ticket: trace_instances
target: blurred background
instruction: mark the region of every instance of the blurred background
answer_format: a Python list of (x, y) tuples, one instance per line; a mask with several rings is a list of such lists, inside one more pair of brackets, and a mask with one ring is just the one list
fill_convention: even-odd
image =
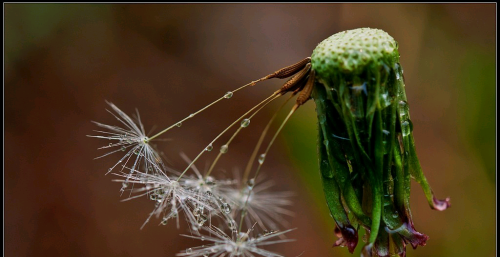
[[(337, 32), (362, 27), (382, 28), (398, 41), (419, 157), (425, 173), (438, 198), (451, 197), (453, 207), (441, 213), (430, 209), (419, 186), (413, 183), (411, 203), (416, 229), (430, 237), (427, 246), (407, 250), (408, 256), (495, 256), (495, 96), (496, 4), (127, 4), (5, 4), (5, 173), (5, 256), (170, 256), (202, 242), (178, 236), (187, 232), (184, 227), (177, 231), (174, 223), (158, 227), (159, 220), (151, 221), (143, 230), (139, 229), (153, 207), (151, 202), (143, 199), (120, 203), (120, 184), (112, 182), (113, 176), (104, 174), (120, 157), (112, 155), (95, 161), (106, 150), (96, 150), (110, 142), (87, 137), (97, 128), (90, 120), (115, 125), (120, 125), (106, 110), (106, 99), (131, 115), (137, 107), (147, 130), (159, 131), (202, 107), (231, 90), (310, 55), (319, 42)], [(299, 228), (289, 235), (298, 242), (271, 246), (267, 249), (291, 256), (350, 256), (346, 248), (332, 248), (334, 223), (327, 210), (320, 184), (316, 151), (316, 118), (314, 102), (310, 102), (294, 115), (273, 147), (262, 170), (266, 178), (276, 180), (275, 190), (295, 191), (293, 211), (297, 214), (289, 219), (290, 227)], [(157, 143), (175, 169), (184, 169), (186, 164), (178, 155), (182, 151), (192, 158), (225, 127), (280, 86), (283, 81), (269, 81), (242, 91), (166, 134), (171, 141)], [(236, 169), (242, 170), (264, 126), (283, 100), (281, 99), (262, 111), (234, 142), (217, 167), (219, 174), (231, 174)], [(203, 169), (216, 156), (216, 150), (200, 159), (197, 167)], [(228, 135), (215, 145), (216, 149), (230, 136)], [(355, 256), (360, 256), (361, 240)]]

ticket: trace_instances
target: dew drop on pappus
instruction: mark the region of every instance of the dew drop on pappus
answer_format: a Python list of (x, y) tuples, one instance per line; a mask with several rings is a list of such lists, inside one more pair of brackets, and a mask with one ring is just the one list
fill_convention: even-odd
[(229, 214), (231, 212), (231, 208), (229, 204), (227, 203), (223, 203), (221, 207), (224, 213)]
[(251, 178), (253, 179), (251, 179), (247, 182), (247, 186), (250, 188), (254, 188), (253, 187), (255, 184), (255, 179)]

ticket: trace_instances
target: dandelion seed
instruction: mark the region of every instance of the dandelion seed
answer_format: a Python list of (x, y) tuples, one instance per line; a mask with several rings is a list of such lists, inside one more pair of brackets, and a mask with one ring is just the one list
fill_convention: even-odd
[(148, 196), (152, 200), (156, 202), (154, 209), (146, 220), (141, 228), (148, 222), (152, 216), (158, 217), (162, 216), (162, 224), (171, 219), (175, 219), (178, 228), (179, 226), (179, 215), (184, 214), (186, 220), (191, 227), (199, 227), (200, 219), (195, 214), (197, 208), (202, 208), (207, 211), (214, 211), (207, 196), (200, 195), (193, 191), (186, 188), (173, 178), (168, 177), (164, 171), (160, 170), (158, 166), (153, 166), (157, 171), (151, 174), (145, 173), (139, 171), (132, 174), (131, 176), (125, 173), (119, 174), (115, 174), (125, 179), (117, 179), (113, 181), (124, 183), (126, 181), (131, 184), (135, 185), (135, 189), (131, 189), (131, 196), (123, 201), (126, 201), (144, 196)]
[(234, 206), (235, 211), (240, 214), (244, 210), (249, 214), (244, 217), (247, 227), (250, 227), (252, 223), (256, 222), (262, 230), (271, 229), (278, 229), (277, 222), (283, 227), (287, 227), (288, 223), (283, 216), (292, 216), (295, 214), (286, 208), (292, 205), (290, 198), (294, 194), (291, 192), (282, 192), (268, 191), (275, 183), (271, 180), (265, 180), (265, 182), (249, 187), (245, 186), (241, 186), (237, 188), (233, 188), (229, 194), (230, 203)]
[[(231, 186), (235, 185), (235, 180), (218, 180), (211, 176), (203, 176), (197, 168), (196, 165), (192, 165), (191, 168), (195, 174), (189, 176), (185, 176), (179, 179), (179, 183), (187, 189), (195, 194), (199, 201), (201, 201), (212, 206), (212, 211), (206, 210), (203, 206), (199, 207), (195, 207), (198, 215), (194, 215), (200, 219), (200, 214), (206, 215), (210, 223), (213, 216), (219, 216), (226, 220), (232, 219), (229, 215), (231, 211), (226, 211), (231, 208), (225, 200), (228, 198), (228, 193), (232, 190)], [(185, 154), (181, 154), (181, 157), (188, 163), (192, 162)]]
[(150, 165), (155, 165), (164, 166), (164, 165), (159, 155), (150, 144), (150, 140), (145, 133), (143, 125), (140, 119), (139, 113), (137, 112), (136, 122), (113, 104), (109, 102), (107, 102), (114, 112), (108, 110), (124, 127), (102, 124), (104, 123), (94, 122), (99, 127), (106, 129), (106, 131), (94, 131), (102, 134), (100, 135), (87, 135), (90, 137), (105, 139), (116, 141), (116, 143), (109, 143), (109, 144), (98, 149), (112, 149), (111, 151), (96, 158), (97, 159), (119, 152), (126, 151), (126, 153), (120, 158), (116, 164), (109, 168), (107, 174), (114, 170), (117, 166), (121, 166), (120, 171), (124, 171), (127, 166), (130, 173), (124, 183), (128, 182), (129, 177), (141, 167), (146, 172), (153, 170)]
[(224, 256), (231, 257), (235, 256), (248, 257), (253, 257), (255, 253), (259, 256), (272, 257), (283, 257), (280, 255), (261, 248), (264, 246), (280, 243), (291, 242), (295, 240), (291, 239), (275, 239), (278, 237), (293, 230), (293, 229), (280, 232), (273, 232), (255, 237), (251, 236), (252, 228), (246, 232), (234, 233), (230, 236), (224, 232), (220, 228), (213, 226), (208, 227), (202, 227), (210, 235), (198, 236), (183, 235), (183, 236), (200, 240), (205, 242), (209, 242), (213, 244), (189, 248), (184, 252), (178, 253), (177, 256), (188, 256), (192, 257), (207, 256), (215, 257), (216, 256)]

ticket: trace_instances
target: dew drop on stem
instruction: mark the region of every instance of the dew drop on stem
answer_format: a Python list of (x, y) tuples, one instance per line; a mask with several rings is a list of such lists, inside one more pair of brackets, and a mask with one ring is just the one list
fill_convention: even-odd
[(250, 119), (244, 119), (243, 121), (242, 119), (241, 126), (243, 128), (244, 128), (248, 127), (250, 123)]
[(266, 156), (266, 154), (261, 154), (258, 159), (259, 164), (263, 165), (262, 164), (264, 163)]

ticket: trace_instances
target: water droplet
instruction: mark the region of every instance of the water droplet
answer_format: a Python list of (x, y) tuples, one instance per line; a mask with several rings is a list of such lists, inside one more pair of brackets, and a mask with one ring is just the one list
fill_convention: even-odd
[(384, 129), (382, 132), (386, 135), (389, 135), (391, 133), (389, 131)]
[(194, 114), (193, 113), (188, 116), (190, 118), (194, 117)]
[(121, 151), (125, 151), (126, 149), (125, 145), (124, 147), (123, 145), (121, 148)]
[(235, 221), (234, 220), (230, 220), (228, 223), (228, 227), (231, 229), (235, 228)]
[(186, 251), (186, 253), (189, 253), (187, 254), (192, 253), (192, 248), (187, 248)]
[(393, 213), (392, 216), (393, 218), (397, 218), (399, 216), (397, 212), (397, 211)]
[(401, 101), (397, 104), (399, 105), (398, 108), (400, 119), (402, 121), (410, 120), (409, 119), (409, 106), (407, 102), (405, 101)]
[(204, 235), (203, 237), (202, 235), (200, 239), (202, 240), (200, 241), (202, 241), (206, 240), (205, 239)]
[(176, 123), (177, 128), (178, 127), (181, 127), (183, 125), (181, 124), (183, 123), (180, 122)]
[(242, 119), (241, 126), (241, 127), (245, 128), (249, 126), (250, 122), (250, 119), (244, 119), (243, 121)]
[(204, 226), (203, 225), (208, 219), (206, 215), (202, 214), (200, 214), (198, 221), (198, 225), (200, 226)]
[(223, 154), (228, 152), (228, 145), (223, 145), (222, 147), (221, 145), (220, 152)]
[(209, 151), (207, 152), (212, 151), (213, 147), (212, 144), (209, 144), (205, 149), (205, 151)]
[(206, 185), (210, 186), (214, 186), (216, 183), (215, 179), (212, 177), (210, 176), (206, 178), (205, 181)]
[(167, 225), (168, 221), (168, 218), (166, 217), (164, 217), (161, 222), (162, 225)]
[(224, 95), (224, 98), (228, 99), (232, 97), (233, 96), (233, 92), (230, 91), (228, 92)]
[(128, 187), (128, 183), (124, 182), (122, 184), (122, 189), (127, 188)]
[(112, 170), (112, 168), (110, 168), (109, 167), (108, 172), (111, 172)]
[(155, 194), (151, 194), (150, 196), (150, 200), (154, 200), (153, 201), (157, 200), (157, 195)]
[(224, 213), (229, 214), (231, 212), (231, 208), (229, 204), (227, 203), (223, 203), (221, 207)]
[(264, 153), (260, 155), (258, 160), (259, 164), (263, 165), (261, 164), (263, 164), (265, 160), (266, 154), (265, 155)]
[(247, 185), (249, 188), (253, 188), (255, 184), (255, 179), (251, 178), (253, 179), (248, 180)]
[(404, 136), (408, 136), (410, 133), (410, 123), (409, 121), (405, 121), (401, 123), (401, 127), (402, 135)]

